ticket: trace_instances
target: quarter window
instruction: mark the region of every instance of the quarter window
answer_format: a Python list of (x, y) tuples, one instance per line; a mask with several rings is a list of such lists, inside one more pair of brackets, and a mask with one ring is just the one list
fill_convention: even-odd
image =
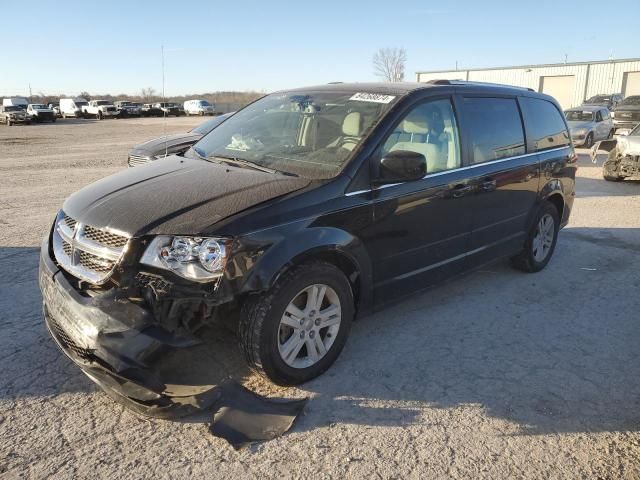
[(393, 132), (387, 139), (383, 145), (382, 156), (388, 152), (402, 150), (416, 152), (424, 155), (427, 162), (427, 174), (448, 170), (460, 167), (460, 156), (458, 128), (451, 102), (447, 99), (424, 102), (411, 110), (397, 125)]
[(525, 144), (523, 128), (518, 106), (515, 99), (495, 98), (465, 98), (463, 102), (463, 112), (465, 124), (465, 128), (469, 133), (469, 141), (471, 156), (471, 163), (476, 164), (525, 154)]
[(545, 100), (525, 97), (521, 97), (520, 102), (527, 127), (527, 131), (533, 143), (534, 151), (542, 151), (569, 145), (569, 135), (564, 121), (558, 109), (551, 103)]

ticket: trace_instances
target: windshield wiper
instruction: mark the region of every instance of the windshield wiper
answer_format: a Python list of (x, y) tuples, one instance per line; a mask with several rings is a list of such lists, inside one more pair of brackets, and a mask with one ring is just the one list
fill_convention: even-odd
[(218, 158), (227, 163), (232, 165), (243, 166), (269, 173), (277, 173), (278, 171), (265, 166), (263, 166), (253, 162), (235, 157), (216, 154), (206, 158), (208, 159), (212, 159)]

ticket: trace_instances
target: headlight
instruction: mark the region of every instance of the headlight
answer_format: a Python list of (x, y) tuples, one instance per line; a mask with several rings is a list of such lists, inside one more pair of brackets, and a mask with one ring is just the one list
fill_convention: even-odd
[(587, 130), (585, 129), (575, 129), (571, 131), (572, 135), (577, 136), (583, 136), (586, 134)]
[(199, 282), (206, 282), (219, 277), (223, 274), (227, 259), (227, 248), (229, 240), (220, 238), (202, 237), (181, 237), (158, 236), (150, 244), (144, 253), (140, 263), (164, 269), (169, 270), (184, 278)]

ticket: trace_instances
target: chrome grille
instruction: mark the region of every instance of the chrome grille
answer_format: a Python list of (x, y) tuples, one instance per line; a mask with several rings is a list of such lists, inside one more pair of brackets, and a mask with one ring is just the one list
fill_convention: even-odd
[(128, 238), (124, 236), (115, 234), (102, 230), (100, 230), (89, 225), (85, 225), (84, 229), (84, 233), (85, 237), (98, 243), (107, 246), (115, 248), (121, 248), (125, 246), (128, 240)]
[(145, 164), (150, 162), (152, 160), (148, 157), (137, 155), (130, 155), (128, 159), (128, 166), (133, 167)]
[(97, 284), (105, 283), (126, 251), (129, 237), (122, 233), (110, 231), (86, 225), (61, 212), (57, 217), (53, 237), (53, 248), (56, 259), (62, 268), (78, 278)]

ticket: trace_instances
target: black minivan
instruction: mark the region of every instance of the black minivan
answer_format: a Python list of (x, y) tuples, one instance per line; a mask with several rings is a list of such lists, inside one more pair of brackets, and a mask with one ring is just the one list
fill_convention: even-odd
[(205, 359), (188, 353), (203, 347), (221, 326), (233, 326), (248, 364), (277, 384), (298, 384), (320, 375), (336, 360), (347, 339), (353, 318), (500, 257), (510, 257), (514, 266), (529, 273), (542, 270), (552, 257), (559, 229), (567, 223), (573, 202), (576, 157), (561, 109), (553, 98), (521, 88), (445, 80), (422, 84), (337, 84), (273, 93), (250, 104), (200, 140), (183, 156), (173, 156), (110, 176), (80, 190), (66, 200), (42, 246), (40, 272), (46, 324), (58, 345), (84, 372), (111, 394), (141, 406), (171, 406), (173, 398), (164, 374), (167, 363), (179, 367), (192, 386), (191, 370)]

